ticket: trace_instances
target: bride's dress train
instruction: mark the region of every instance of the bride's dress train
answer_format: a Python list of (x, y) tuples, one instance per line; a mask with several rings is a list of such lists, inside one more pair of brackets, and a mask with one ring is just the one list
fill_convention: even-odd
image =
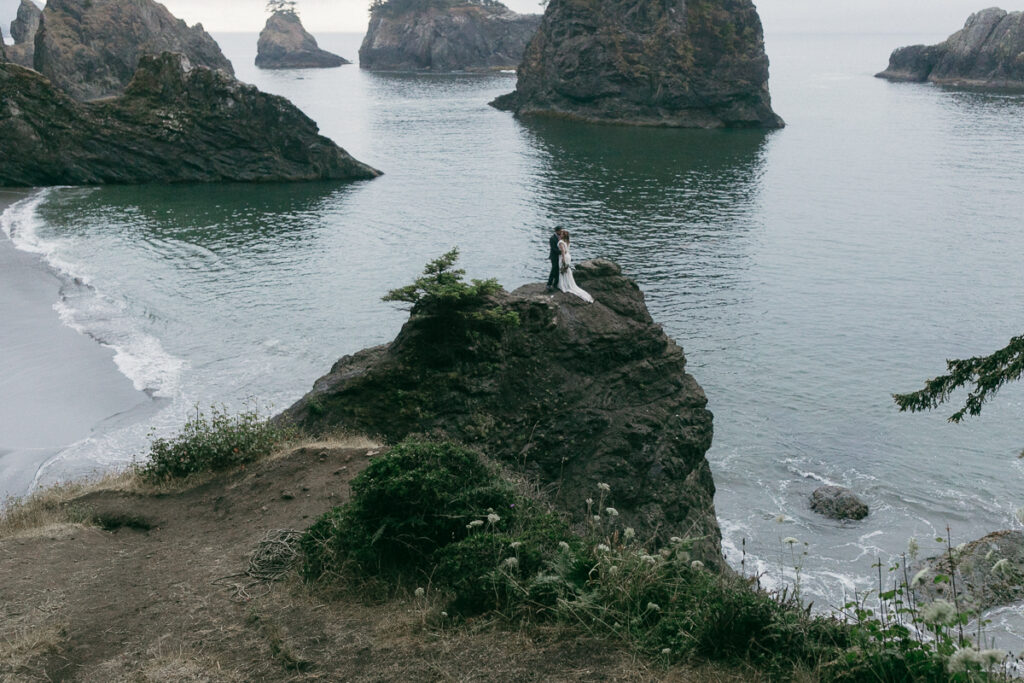
[(565, 246), (560, 259), (560, 272), (559, 276), (558, 287), (561, 291), (572, 294), (580, 298), (589, 303), (593, 303), (594, 299), (591, 295), (576, 284), (573, 275), (571, 257), (568, 245), (564, 242), (559, 241), (559, 245)]

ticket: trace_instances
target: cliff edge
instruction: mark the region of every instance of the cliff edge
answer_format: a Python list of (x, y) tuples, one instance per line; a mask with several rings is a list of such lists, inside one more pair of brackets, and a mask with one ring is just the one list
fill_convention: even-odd
[(313, 390), (279, 417), (314, 433), (341, 428), (397, 441), (412, 433), (440, 433), (472, 446), (537, 480), (556, 505), (579, 521), (600, 482), (610, 485), (616, 510), (626, 525), (663, 539), (673, 536), (698, 538), (693, 552), (706, 563), (723, 568), (718, 527), (713, 503), (714, 485), (705, 455), (712, 442), (712, 418), (704, 391), (686, 370), (684, 352), (650, 319), (641, 290), (611, 262), (600, 260), (579, 264), (575, 279), (597, 299), (591, 306), (568, 294), (547, 294), (540, 283), (493, 295), (479, 311), (466, 312), (470, 319), (486, 320), (496, 310), (515, 314), (518, 325), (453, 336), (448, 325), (431, 314), (414, 312), (393, 342), (342, 358), (314, 384)]
[(768, 86), (768, 60), (764, 48), (762, 24), (751, 0), (687, 0), (678, 3), (659, 0), (550, 0), (539, 30), (528, 47), (520, 65), (516, 90), (491, 102), (494, 106), (523, 115), (555, 115), (593, 122), (699, 128), (778, 128), (785, 124), (772, 109)]
[(367, 32), (359, 51), (360, 68), (371, 70), (414, 71), (418, 70), (451, 71), (512, 67), (520, 62), (525, 48), (540, 24), (540, 15), (519, 15), (498, 2), (401, 2), (391, 0), (373, 6)]
[(258, 38), (258, 51), (255, 61), (257, 68), (269, 69), (335, 68), (350, 63), (348, 60), (320, 48), (315, 38), (305, 30), (298, 15), (293, 11), (276, 11), (268, 19)]
[(930, 82), (942, 85), (967, 86), (994, 88), (1024, 88), (1024, 12), (1007, 12), (998, 8), (989, 8), (973, 14), (968, 18), (963, 29), (953, 34), (943, 43), (931, 46), (919, 45), (898, 48), (891, 54), (888, 68), (875, 76), (894, 81)]

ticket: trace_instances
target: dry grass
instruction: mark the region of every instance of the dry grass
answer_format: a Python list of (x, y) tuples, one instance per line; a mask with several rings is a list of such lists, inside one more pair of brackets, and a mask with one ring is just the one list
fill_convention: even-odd
[[(24, 498), (9, 500), (0, 512), (0, 539), (66, 536), (95, 523), (89, 506), (77, 503), (83, 496), (100, 491), (115, 491), (145, 495), (156, 495), (176, 493), (194, 488), (231, 472), (211, 473), (198, 473), (181, 479), (152, 484), (142, 478), (135, 469), (131, 468), (112, 472), (99, 477), (58, 484), (35, 492)], [(313, 438), (303, 438), (292, 441), (268, 456), (267, 460), (284, 459), (301, 449), (382, 449), (381, 441), (361, 435), (340, 432)]]

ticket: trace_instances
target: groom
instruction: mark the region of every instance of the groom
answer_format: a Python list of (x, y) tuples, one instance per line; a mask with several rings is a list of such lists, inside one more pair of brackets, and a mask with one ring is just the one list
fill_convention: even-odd
[(557, 288), (559, 277), (559, 267), (560, 251), (558, 245), (560, 238), (557, 227), (549, 239), (549, 259), (551, 263), (551, 268), (547, 284), (547, 291), (553, 291)]

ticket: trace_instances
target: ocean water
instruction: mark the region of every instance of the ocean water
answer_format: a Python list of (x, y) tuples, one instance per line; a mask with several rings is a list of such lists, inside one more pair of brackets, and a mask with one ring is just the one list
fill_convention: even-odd
[[(555, 225), (571, 229), (577, 258), (613, 258), (642, 286), (655, 319), (681, 344), (715, 415), (715, 443), (708, 455), (717, 485), (716, 505), (729, 561), (772, 584), (800, 578), (804, 596), (823, 609), (875, 584), (873, 563), (899, 555), (912, 537), (931, 555), (949, 525), (954, 544), (1021, 524), (1014, 514), (1024, 503), (1021, 421), (1024, 387), (1008, 385), (980, 417), (956, 426), (944, 421), (956, 406), (921, 415), (898, 414), (889, 394), (916, 389), (944, 369), (944, 359), (988, 353), (1024, 330), (1024, 229), (1024, 96), (957, 91), (874, 79), (892, 48), (933, 37), (768, 35), (773, 104), (789, 126), (776, 132), (649, 130), (516, 120), (486, 103), (514, 86), (514, 73), (450, 76), (366, 73), (353, 66), (327, 71), (260, 72), (253, 67), (255, 35), (217, 35), (242, 79), (291, 99), (352, 155), (386, 172), (374, 181), (301, 185), (63, 188), (38, 192), (6, 211), (0, 224), (18, 248), (40, 254), (65, 282), (55, 306), (65, 323), (113, 349), (115, 366), (155, 403), (145, 419), (99, 431), (42, 464), (37, 484), (123, 463), (144, 452), (148, 433), (173, 434), (196, 404), (283, 410), (340, 356), (393, 338), (406, 315), (379, 297), (416, 277), (424, 263), (456, 245), (470, 277), (497, 277), (508, 289), (546, 277), (546, 238)], [(806, 497), (823, 482), (849, 486), (869, 503), (873, 513), (863, 522), (839, 524), (809, 512)], [(993, 614), (999, 645), (1020, 650), (1024, 624), (1018, 609)], [(322, 36), (321, 44), (355, 61), (360, 35)], [(795, 557), (781, 539), (798, 537)]]

